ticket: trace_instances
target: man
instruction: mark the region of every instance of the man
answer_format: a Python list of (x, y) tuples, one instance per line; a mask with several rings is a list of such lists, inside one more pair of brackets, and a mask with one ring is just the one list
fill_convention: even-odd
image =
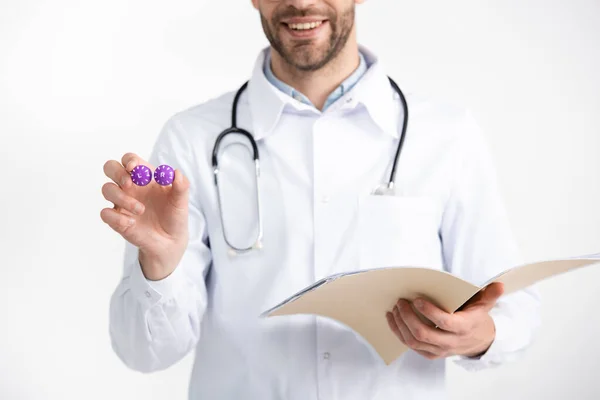
[[(258, 232), (255, 172), (248, 141), (238, 135), (219, 148), (219, 188), (215, 187), (211, 158), (216, 137), (230, 125), (234, 91), (176, 114), (164, 125), (148, 163), (131, 152), (104, 165), (106, 175), (114, 181), (103, 186), (103, 194), (115, 207), (101, 211), (102, 220), (127, 239), (123, 279), (110, 300), (110, 331), (114, 350), (124, 363), (135, 370), (149, 372), (168, 368), (194, 349), (196, 358), (190, 385), (191, 399), (442, 399), (444, 395), (445, 360), (450, 359), (468, 369), (480, 369), (512, 360), (529, 346), (538, 320), (536, 294), (530, 289), (502, 297), (502, 286), (491, 286), (463, 310), (449, 315), (425, 300), (412, 304), (402, 298), (387, 316), (389, 328), (412, 349), (387, 366), (360, 336), (333, 320), (305, 315), (259, 319), (259, 314), (316, 280), (337, 272), (386, 266), (426, 266), (450, 272), (475, 283), (481, 283), (505, 269), (522, 263), (497, 188), (489, 152), (474, 120), (463, 110), (407, 95), (410, 121), (399, 163), (394, 195), (376, 196), (371, 193), (389, 174), (405, 115), (380, 59), (356, 41), (355, 0), (252, 0), (271, 46), (260, 53), (247, 88), (240, 96), (236, 126), (249, 130), (257, 143), (261, 163), (259, 191), (261, 199), (262, 246), (238, 255), (230, 248), (252, 246)], [(129, 173), (140, 163), (154, 169), (161, 163), (175, 167), (173, 186), (134, 186)], [(438, 326), (434, 328), (418, 319), (415, 308)]]

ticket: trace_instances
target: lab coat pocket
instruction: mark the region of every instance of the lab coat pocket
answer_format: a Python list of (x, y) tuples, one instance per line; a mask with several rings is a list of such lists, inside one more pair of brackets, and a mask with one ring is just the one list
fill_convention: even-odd
[(409, 197), (399, 196), (368, 195), (359, 199), (358, 228), (359, 265), (361, 269), (401, 266), (415, 266), (442, 269), (441, 244), (439, 234), (440, 221), (442, 213), (440, 204), (434, 197), (420, 196)]

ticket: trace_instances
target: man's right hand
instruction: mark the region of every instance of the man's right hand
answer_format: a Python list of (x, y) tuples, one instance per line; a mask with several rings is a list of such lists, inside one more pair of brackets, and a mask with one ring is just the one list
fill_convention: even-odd
[(100, 215), (102, 220), (129, 242), (139, 248), (139, 260), (145, 277), (150, 280), (160, 280), (170, 275), (178, 265), (187, 247), (189, 235), (188, 228), (188, 200), (189, 182), (180, 170), (175, 170), (173, 184), (168, 186), (161, 186), (153, 180), (146, 186), (138, 186), (133, 183), (130, 173), (138, 165), (146, 165), (153, 173), (155, 168), (133, 153), (127, 153), (122, 158), (121, 163), (115, 160), (106, 161), (103, 172), (113, 181), (103, 185), (102, 192), (105, 199), (113, 203), (115, 207), (102, 209)]

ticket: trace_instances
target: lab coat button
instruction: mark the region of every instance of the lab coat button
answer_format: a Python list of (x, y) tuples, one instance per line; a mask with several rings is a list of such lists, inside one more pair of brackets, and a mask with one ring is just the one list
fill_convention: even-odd
[(330, 354), (329, 352), (325, 352), (323, 355), (323, 358), (326, 360), (330, 358)]
[(150, 292), (149, 291), (145, 291), (145, 294), (147, 298), (151, 298), (152, 296)]
[(323, 197), (322, 195), (321, 202), (324, 203), (328, 203), (330, 200), (329, 196), (324, 195)]

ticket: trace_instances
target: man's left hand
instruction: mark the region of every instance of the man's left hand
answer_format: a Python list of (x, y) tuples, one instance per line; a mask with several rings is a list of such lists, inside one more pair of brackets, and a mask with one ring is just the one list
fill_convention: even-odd
[[(458, 311), (451, 314), (444, 311), (425, 299), (419, 298), (412, 303), (404, 299), (398, 301), (392, 312), (387, 313), (388, 324), (400, 341), (423, 356), (431, 360), (456, 355), (471, 357), (476, 357), (485, 353), (491, 345), (495, 338), (495, 325), (489, 313), (504, 290), (502, 283), (493, 283), (481, 291), (462, 308)], [(421, 314), (433, 323), (436, 327), (427, 324), (422, 321), (414, 310), (412, 306)]]

